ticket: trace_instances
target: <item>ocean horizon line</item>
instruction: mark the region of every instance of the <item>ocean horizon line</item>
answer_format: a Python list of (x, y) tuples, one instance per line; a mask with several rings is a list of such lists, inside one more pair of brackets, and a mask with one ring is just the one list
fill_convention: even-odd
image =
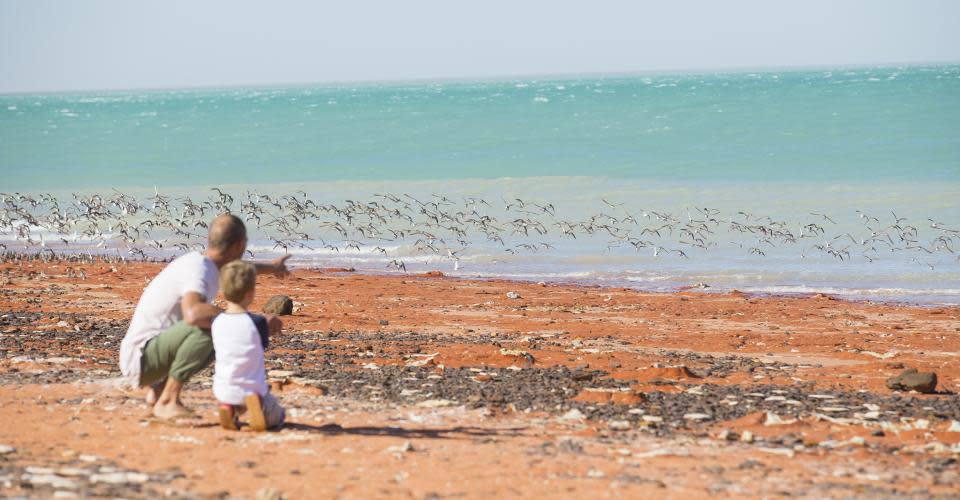
[(0, 91), (0, 97), (37, 96), (63, 96), (97, 94), (120, 94), (134, 92), (152, 93), (186, 91), (217, 91), (247, 89), (252, 90), (288, 90), (293, 89), (385, 86), (401, 86), (405, 84), (429, 85), (436, 84), (502, 83), (516, 80), (556, 82), (584, 79), (614, 79), (653, 76), (735, 75), (747, 73), (772, 73), (776, 72), (799, 73), (816, 71), (909, 68), (930, 68), (960, 66), (960, 60), (952, 61), (930, 61), (859, 63), (842, 64), (779, 66), (726, 66), (695, 68), (670, 68), (629, 71), (609, 71), (570, 73), (523, 73), (479, 76), (446, 76), (376, 79), (335, 79), (319, 81), (252, 83), (143, 87), (56, 89)]
[[(645, 185), (641, 193), (655, 192), (664, 195), (669, 192), (687, 194), (731, 188), (788, 188), (795, 191), (818, 190), (826, 193), (847, 194), (855, 192), (887, 192), (890, 188), (889, 180), (860, 180), (855, 184), (840, 181), (828, 182), (813, 179), (805, 180), (730, 179), (726, 180), (668, 180), (651, 177), (622, 177), (607, 175), (550, 175), (410, 179), (404, 180), (393, 178), (371, 179), (340, 178), (327, 180), (260, 182), (225, 182), (221, 183), (199, 182), (188, 184), (155, 184), (84, 186), (25, 189), (6, 189), (0, 193), (33, 195), (45, 193), (62, 195), (73, 194), (97, 194), (109, 189), (130, 194), (152, 194), (157, 190), (162, 194), (172, 192), (206, 192), (215, 188), (233, 194), (250, 191), (268, 194), (303, 191), (308, 192), (333, 190), (342, 192), (344, 197), (361, 195), (357, 190), (366, 190), (371, 197), (378, 191), (396, 194), (408, 191), (423, 194), (420, 190), (440, 191), (444, 185), (456, 192), (469, 195), (492, 190), (501, 184), (504, 189), (501, 193), (506, 194), (535, 185), (542, 187), (544, 182), (555, 182), (560, 184), (579, 183), (591, 183), (595, 189), (604, 184), (616, 184), (622, 188), (623, 183)], [(937, 187), (943, 196), (960, 195), (960, 187), (945, 190), (941, 181), (905, 179), (897, 184), (901, 190), (922, 190)], [(384, 184), (395, 184), (398, 189), (390, 189)], [(475, 189), (465, 189), (472, 184)]]

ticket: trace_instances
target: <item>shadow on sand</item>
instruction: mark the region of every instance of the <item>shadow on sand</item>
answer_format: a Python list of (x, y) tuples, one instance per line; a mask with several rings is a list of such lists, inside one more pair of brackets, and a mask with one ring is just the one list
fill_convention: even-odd
[(521, 435), (524, 427), (493, 429), (486, 429), (474, 427), (464, 427), (409, 429), (393, 426), (368, 426), (346, 427), (333, 423), (319, 426), (299, 423), (287, 422), (281, 430), (302, 431), (327, 435), (391, 436), (409, 438), (448, 439), (459, 437), (473, 438), (482, 437), (513, 437)]

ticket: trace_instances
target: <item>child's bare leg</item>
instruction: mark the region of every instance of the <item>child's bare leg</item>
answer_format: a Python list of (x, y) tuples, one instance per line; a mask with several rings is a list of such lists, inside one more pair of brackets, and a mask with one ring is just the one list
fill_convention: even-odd
[(249, 421), (250, 429), (254, 431), (263, 431), (267, 429), (267, 425), (263, 411), (261, 398), (256, 393), (246, 396), (245, 405), (249, 413)]
[(239, 430), (239, 425), (237, 417), (238, 412), (234, 405), (226, 404), (221, 403), (218, 408), (220, 424), (222, 428), (229, 430)]

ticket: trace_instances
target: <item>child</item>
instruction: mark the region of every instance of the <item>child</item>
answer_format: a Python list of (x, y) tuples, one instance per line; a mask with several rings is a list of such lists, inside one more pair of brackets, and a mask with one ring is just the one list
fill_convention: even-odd
[(228, 303), (226, 309), (213, 320), (211, 330), (216, 361), (213, 382), (213, 392), (220, 404), (219, 414), (222, 427), (233, 430), (238, 428), (237, 415), (246, 411), (250, 411), (250, 425), (253, 430), (262, 430), (282, 426), (285, 419), (285, 411), (270, 393), (267, 385), (264, 362), (264, 350), (268, 341), (268, 321), (262, 316), (250, 313), (246, 309), (254, 299), (256, 271), (252, 265), (238, 260), (225, 265), (221, 270), (219, 280), (220, 289)]

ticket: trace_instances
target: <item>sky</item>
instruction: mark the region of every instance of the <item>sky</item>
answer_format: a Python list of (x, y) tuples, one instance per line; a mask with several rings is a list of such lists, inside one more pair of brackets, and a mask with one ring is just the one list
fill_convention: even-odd
[(673, 0), (669, 1), (613, 0), (582, 1), (500, 0), (465, 2), (453, 0), (352, 0), (348, 2), (211, 0), (149, 2), (134, 0), (0, 0), (0, 93), (30, 93), (82, 90), (299, 84), (319, 82), (489, 78), (520, 76), (759, 68), (960, 62), (960, 1), (828, 0)]

